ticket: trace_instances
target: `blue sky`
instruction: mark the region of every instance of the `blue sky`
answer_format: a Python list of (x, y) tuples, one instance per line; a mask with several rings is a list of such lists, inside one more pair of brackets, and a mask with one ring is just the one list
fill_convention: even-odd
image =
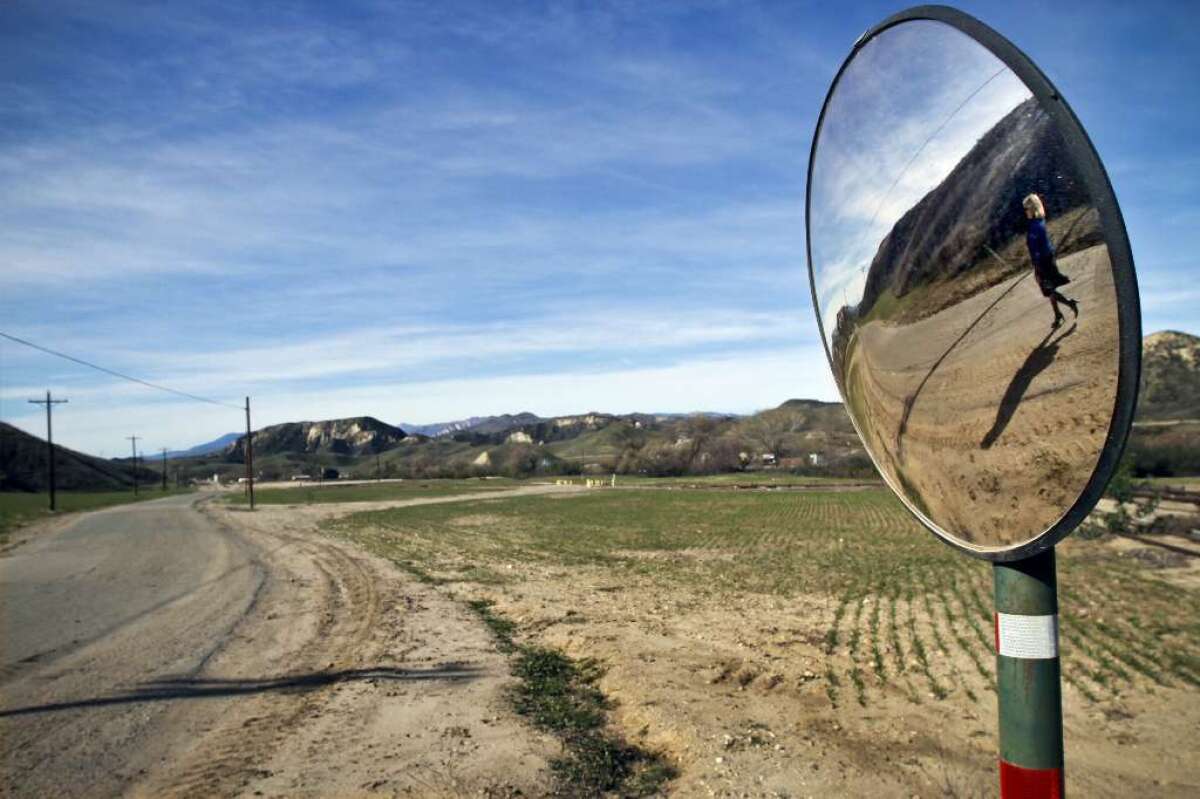
[[(151, 380), (236, 404), (252, 394), (256, 425), (361, 414), (418, 423), (501, 412), (756, 410), (792, 397), (836, 398), (813, 319), (804, 258), (803, 196), (808, 147), (822, 99), (839, 64), (862, 31), (902, 5), (791, 2), (587, 3), (9, 3), (0, 6), (0, 330)], [(1145, 329), (1200, 331), (1200, 289), (1194, 279), (1200, 226), (1199, 9), (1191, 3), (963, 3), (1027, 52), (1059, 87), (1089, 131), (1109, 171), (1128, 224), (1142, 291)], [(56, 440), (86, 451), (117, 456), (137, 433), (147, 449), (188, 446), (240, 427), (238, 412), (160, 394), (0, 341), (0, 418), (42, 436), (44, 419), (26, 399), (50, 389), (71, 399), (55, 416)]]

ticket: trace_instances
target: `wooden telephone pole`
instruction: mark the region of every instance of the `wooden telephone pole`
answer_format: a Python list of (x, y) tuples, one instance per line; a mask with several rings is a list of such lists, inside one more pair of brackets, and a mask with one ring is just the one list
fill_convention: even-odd
[(47, 417), (47, 429), (49, 505), (51, 511), (56, 511), (56, 481), (54, 453), (52, 439), (52, 405), (67, 403), (67, 399), (52, 400), (51, 392), (47, 390), (45, 400), (39, 400), (30, 399), (29, 402), (35, 404), (45, 404)]
[(167, 492), (167, 458), (168, 448), (164, 447), (161, 448), (162, 458), (162, 491)]
[(134, 495), (138, 496), (138, 489), (137, 458), (136, 441), (141, 437), (135, 436), (131, 436), (126, 438), (131, 441), (133, 457), (133, 483)]
[(253, 457), (252, 439), (251, 418), (250, 399), (247, 395), (245, 399), (246, 429), (246, 448), (245, 453), (246, 473), (250, 507), (252, 511), (255, 507), (254, 498)]

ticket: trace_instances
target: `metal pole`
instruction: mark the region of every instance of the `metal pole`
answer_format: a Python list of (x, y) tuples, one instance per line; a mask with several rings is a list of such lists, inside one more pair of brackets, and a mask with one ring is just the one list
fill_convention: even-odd
[(1060, 667), (1058, 648), (1058, 616), (1055, 554), (1053, 548), (1018, 562), (994, 564), (995, 614), (1000, 757), (1000, 793), (1002, 799), (1058, 799), (1065, 794)]
[(247, 431), (246, 440), (246, 457), (245, 455), (247, 481), (250, 507), (252, 511), (255, 506), (254, 498), (253, 471), (253, 458), (250, 401), (248, 395), (245, 400), (246, 426)]
[(127, 437), (131, 442), (133, 457), (133, 483), (134, 495), (138, 496), (138, 484), (137, 461), (136, 440), (140, 437), (136, 436)]

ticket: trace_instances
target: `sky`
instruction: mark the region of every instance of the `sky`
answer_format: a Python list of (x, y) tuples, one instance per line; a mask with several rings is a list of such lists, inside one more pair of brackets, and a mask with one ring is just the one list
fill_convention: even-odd
[(917, 21), (891, 28), (866, 43), (843, 73), (826, 109), (812, 181), (810, 234), (816, 295), (825, 334), (831, 345), (839, 309), (859, 306), (872, 262), (882, 240), (911, 208), (938, 186), (987, 131), (1032, 94), (1022, 81), (996, 57), (965, 34), (939, 21)]
[[(366, 414), (395, 423), (428, 423), (496, 413), (755, 411), (794, 397), (836, 399), (811, 306), (805, 257), (804, 194), (809, 147), (825, 92), (858, 35), (902, 4), (790, 2), (73, 3), (16, 1), (0, 9), (0, 330), (133, 376), (219, 401), (211, 405), (163, 394), (0, 339), (0, 419), (44, 436), (44, 411), (26, 401), (50, 391), (70, 401), (54, 410), (55, 441), (93, 454), (122, 456), (135, 434), (143, 451), (184, 448), (245, 427), (239, 405), (251, 395), (255, 425)], [(1200, 6), (1188, 3), (961, 3), (1031, 56), (1071, 103), (1106, 165), (1129, 229), (1142, 297), (1144, 329), (1200, 332), (1200, 283), (1193, 279), (1200, 236), (1200, 24)]]

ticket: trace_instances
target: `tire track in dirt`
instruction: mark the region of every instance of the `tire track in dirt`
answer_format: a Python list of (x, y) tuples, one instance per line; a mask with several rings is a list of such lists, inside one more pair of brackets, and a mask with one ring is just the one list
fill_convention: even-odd
[(253, 513), (213, 506), (208, 515), (250, 539), (268, 543), (285, 556), (272, 561), (261, 613), (238, 631), (229, 649), (215, 657), (206, 672), (222, 684), (274, 674), (265, 690), (249, 690), (196, 730), (196, 741), (138, 785), (134, 795), (151, 796), (409, 794), (428, 796), (476, 794), (543, 795), (548, 789), (548, 761), (555, 747), (518, 721), (502, 698), (510, 679), (505, 659), (497, 652), (485, 627), (469, 611), (378, 558), (317, 532), (317, 522), (361, 507), (259, 509)]
[[(301, 694), (299, 702), (291, 694), (269, 693), (252, 697), (226, 712), (217, 727), (209, 730), (195, 747), (173, 765), (170, 774), (142, 789), (142, 795), (192, 797), (233, 794), (264, 774), (260, 766), (284, 739), (322, 704), (325, 697), (318, 690)], [(378, 622), (378, 598), (373, 581), (356, 562), (332, 546), (315, 544), (292, 535), (274, 536), (307, 558), (320, 581), (318, 621), (304, 647), (286, 657), (286, 673), (347, 672), (366, 650), (362, 649), (372, 627)], [(271, 589), (277, 588), (281, 578), (273, 575)], [(284, 666), (283, 661), (271, 665)]]

